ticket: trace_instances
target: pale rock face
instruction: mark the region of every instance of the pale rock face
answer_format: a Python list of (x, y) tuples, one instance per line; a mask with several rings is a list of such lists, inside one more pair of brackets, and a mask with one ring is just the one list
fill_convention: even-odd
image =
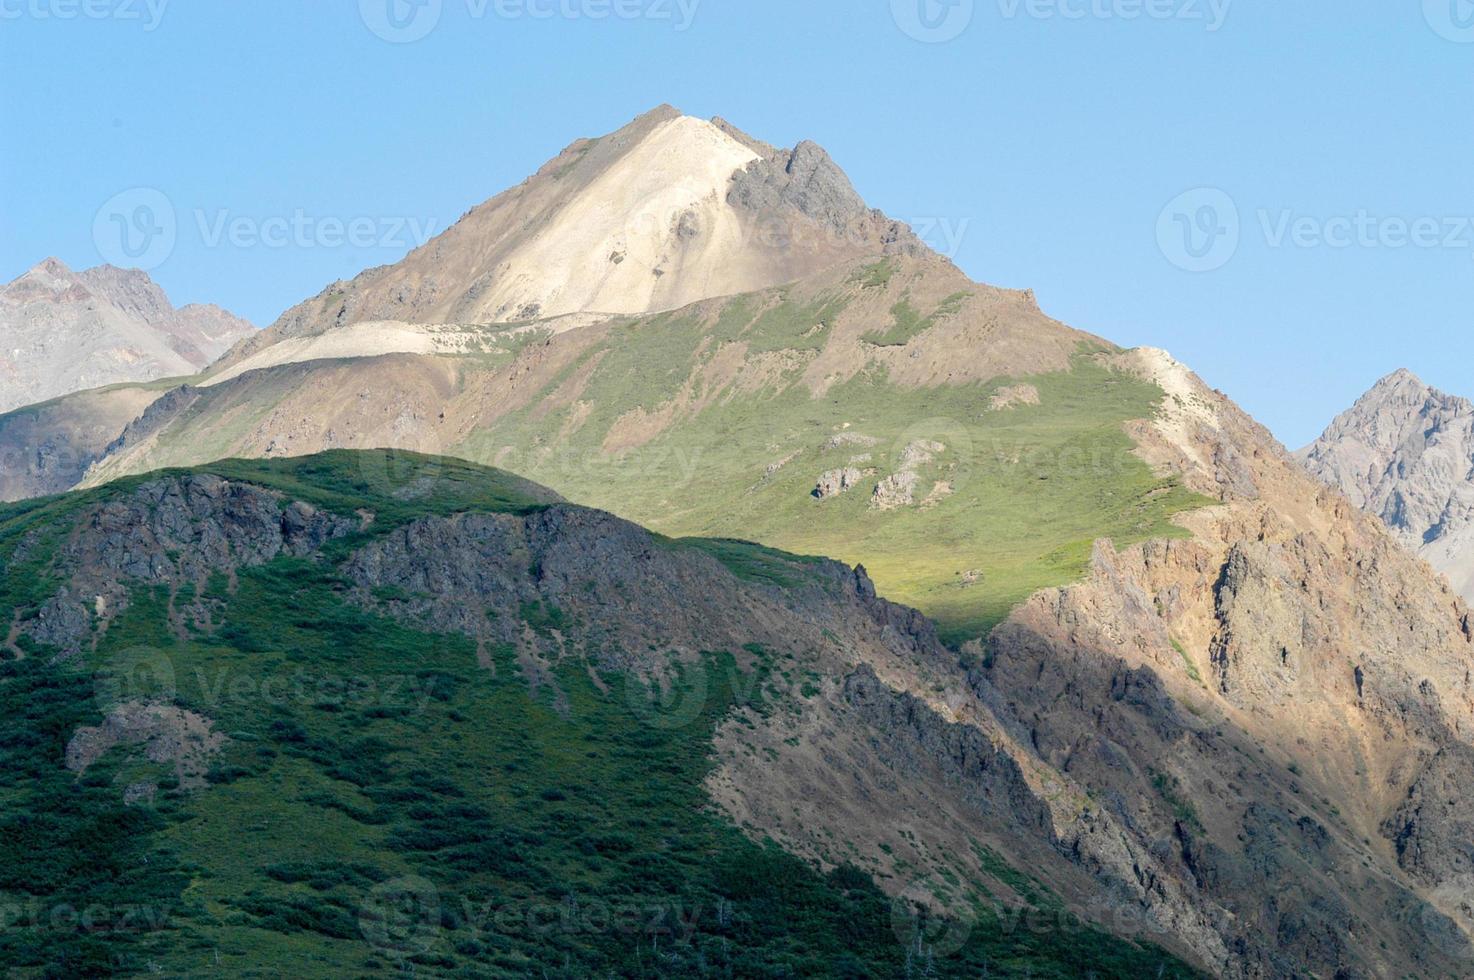
[(620, 161), (597, 177), (544, 227), (507, 257), (506, 272), (479, 305), (496, 319), (513, 319), (520, 311), (536, 309), (542, 317), (584, 311), (628, 314), (681, 306), (706, 296), (740, 291), (745, 277), (738, 261), (746, 232), (734, 210), (725, 205), (726, 185), (734, 172), (758, 158), (756, 154), (707, 121), (682, 116), (661, 123)]
[(689, 117), (666, 105), (601, 138), (577, 140), (525, 182), (472, 209), (452, 227), (393, 266), (370, 270), (289, 310), (269, 329), (234, 351), (221, 365), (230, 370), (271, 346), (339, 331), (361, 323), (430, 324), (539, 323), (566, 315), (621, 316), (676, 310), (697, 302), (782, 285), (862, 257), (887, 254), (930, 255), (909, 228), (868, 208), (839, 168), (818, 145), (806, 142), (789, 151), (771, 148), (724, 123)]
[(192, 305), (176, 310), (163, 292), (144, 272), (102, 266), (77, 273), (55, 258), (47, 259), (0, 290), (0, 413), (74, 392), (122, 382), (145, 382), (165, 377), (193, 375), (254, 330), (250, 324), (217, 307)]
[(1433, 389), (1404, 369), (1384, 378), (1351, 408), (1336, 419), (1321, 437), (1299, 455), (1315, 477), (1346, 494), (1357, 506), (1381, 518), (1403, 542), (1448, 576), (1455, 589), (1467, 598), (1474, 598), (1474, 403)]

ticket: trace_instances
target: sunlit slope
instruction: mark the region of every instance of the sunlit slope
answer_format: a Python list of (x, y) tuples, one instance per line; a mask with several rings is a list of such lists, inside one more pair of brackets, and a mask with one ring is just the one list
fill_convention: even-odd
[[(1108, 367), (1109, 345), (1044, 317), (1029, 296), (975, 284), (933, 264), (892, 260), (853, 266), (797, 285), (559, 333), (488, 327), (476, 352), (442, 356), (401, 355), (286, 365), (187, 393), (176, 408), (138, 426), (90, 476), (90, 483), (165, 465), (193, 465), (224, 456), (293, 455), (329, 448), (390, 446), (446, 453), (524, 473), (570, 497), (673, 534), (725, 535), (866, 564), (885, 595), (931, 613), (958, 640), (980, 635), (1033, 590), (1078, 579), (1094, 540), (1113, 537), (1119, 545), (1176, 533), (1170, 516), (1201, 501), (1138, 459), (1124, 425), (1153, 415), (1163, 395), (1159, 387)], [(838, 494), (815, 496), (826, 475), (846, 487)]]

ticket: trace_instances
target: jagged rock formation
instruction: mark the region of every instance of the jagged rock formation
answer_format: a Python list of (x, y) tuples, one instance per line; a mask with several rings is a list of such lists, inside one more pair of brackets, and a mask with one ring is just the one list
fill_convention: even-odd
[(76, 273), (51, 257), (0, 289), (0, 413), (74, 392), (119, 383), (195, 374), (253, 331), (251, 325), (215, 306), (190, 305), (176, 310), (159, 287), (143, 272), (103, 266)]
[(1383, 378), (1349, 410), (1337, 418), (1317, 441), (1299, 453), (1301, 460), (1317, 478), (1341, 491), (1360, 508), (1381, 518), (1408, 547), (1450, 578), (1457, 592), (1474, 599), (1474, 403), (1429, 387), (1405, 369)]
[[(1414, 972), (1457, 976), (1470, 954), (1468, 822), (1445, 817), (1459, 810), (1449, 768), (1465, 766), (1474, 729), (1474, 651), (1467, 607), (1442, 582), (1338, 494), (1314, 483), (1259, 425), (1160, 352), (1141, 351), (1128, 359), (1172, 394), (1158, 418), (1134, 427), (1144, 457), (1184, 474), (1191, 486), (1224, 502), (1181, 519), (1194, 538), (1097, 552), (1089, 582), (1033, 598), (994, 635), (990, 678), (1028, 725), (1030, 743), (1149, 837), (1157, 836), (1162, 857), (1207, 902), (1228, 914), (1218, 925), (1238, 969), (1251, 976), (1276, 976), (1306, 970), (1370, 977), (1406, 972), (1425, 955), (1431, 958)], [(1134, 812), (1154, 791), (1175, 811), (1166, 823)], [(1259, 873), (1280, 883), (1246, 886)], [(1105, 701), (1085, 694), (1110, 689)]]

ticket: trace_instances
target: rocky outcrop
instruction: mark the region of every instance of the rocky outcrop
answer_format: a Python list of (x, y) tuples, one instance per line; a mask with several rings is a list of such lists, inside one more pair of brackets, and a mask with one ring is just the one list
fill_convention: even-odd
[(1022, 406), (1040, 405), (1040, 393), (1034, 385), (1026, 384), (1017, 384), (1003, 387), (989, 397), (989, 407), (991, 411), (1003, 411)]
[[(727, 196), (728, 203), (771, 223), (786, 211), (793, 211), (812, 222), (819, 233), (838, 242), (853, 241), (866, 244), (877, 254), (921, 255), (927, 249), (906, 224), (888, 219), (882, 212), (868, 208), (847, 177), (823, 149), (811, 141), (803, 141), (791, 150), (773, 150), (734, 175)], [(777, 226), (791, 232), (796, 230), (791, 219)]]
[(812, 496), (819, 499), (825, 499), (839, 495), (857, 486), (863, 478), (863, 472), (855, 467), (845, 467), (828, 471), (820, 475), (812, 492)]
[[(225, 735), (214, 731), (212, 720), (173, 705), (127, 702), (117, 706), (108, 714), (101, 725), (79, 728), (67, 743), (64, 763), (68, 770), (81, 774), (110, 750), (118, 746), (141, 746), (149, 762), (171, 765), (181, 787), (192, 790), (202, 787), (212, 759), (226, 743)], [(128, 787), (134, 798), (130, 803), (151, 795), (151, 789)]]
[[(205, 474), (151, 480), (129, 493), (90, 507), (80, 518), (48, 571), (63, 584), (20, 628), (32, 642), (70, 657), (97, 639), (130, 603), (131, 589), (138, 585), (164, 585), (172, 591), (186, 583), (202, 588), (213, 574), (229, 575), (237, 568), (262, 564), (280, 555), (311, 555), (327, 541), (357, 531), (361, 520), (326, 514), (306, 503), (287, 501), (279, 493)], [(11, 560), (24, 560), (28, 554), (24, 546)]]
[(891, 510), (914, 503), (914, 496), (919, 480), (917, 474), (909, 469), (883, 478), (873, 489), (871, 504), (874, 508), (881, 510)]
[[(872, 493), (871, 507), (880, 510), (892, 510), (912, 505), (921, 479), (919, 469), (925, 465), (934, 462), (937, 454), (946, 450), (944, 443), (926, 439), (910, 441), (902, 450), (898, 458), (899, 471), (882, 479), (875, 487)], [(950, 485), (943, 483), (937, 483), (925, 502), (929, 505), (935, 503), (952, 492)]]
[(1381, 380), (1349, 410), (1337, 418), (1317, 441), (1298, 454), (1310, 472), (1323, 482), (1343, 492), (1354, 504), (1382, 519), (1404, 543), (1449, 577), (1457, 592), (1474, 599), (1474, 402), (1435, 390), (1404, 369)]

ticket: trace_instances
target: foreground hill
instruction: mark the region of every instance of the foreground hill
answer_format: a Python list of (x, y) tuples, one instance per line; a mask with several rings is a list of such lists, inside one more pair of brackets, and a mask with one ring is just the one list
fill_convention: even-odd
[(1404, 543), (1449, 577), (1457, 592), (1474, 599), (1474, 403), (1429, 387), (1408, 371), (1399, 371), (1381, 380), (1349, 410), (1338, 417), (1317, 441), (1299, 454), (1314, 475), (1347, 495), (1357, 506), (1381, 518)]
[(0, 289), (0, 413), (74, 392), (115, 383), (194, 375), (254, 331), (250, 324), (215, 306), (190, 305), (176, 310), (161, 289), (143, 272), (102, 266), (77, 273), (51, 257)]
[[(0, 511), (0, 606), (11, 624), (0, 669), (0, 891), (11, 919), (0, 937), (0, 955), (12, 970), (73, 976), (96, 973), (487, 976), (876, 976), (1191, 977), (1195, 972), (1151, 944), (1115, 940), (1077, 917), (1094, 878), (1038, 832), (1044, 807), (1015, 766), (974, 729), (935, 717), (903, 688), (961, 681), (957, 666), (923, 619), (875, 598), (863, 571), (734, 542), (665, 539), (507, 475), (442, 459), (342, 452), (288, 463), (225, 463)], [(828, 860), (806, 860), (775, 847), (760, 827), (733, 823), (737, 809), (801, 803), (751, 777), (758, 746), (815, 717), (836, 727), (807, 738), (806, 749), (837, 753), (824, 776), (829, 793), (847, 785), (916, 812), (915, 832), (888, 833), (912, 860), (831, 838)], [(933, 846), (942, 826), (970, 841), (961, 852)], [(1013, 869), (999, 853), (1034, 854), (1028, 875)], [(727, 730), (749, 731), (752, 743), (734, 746)]]

